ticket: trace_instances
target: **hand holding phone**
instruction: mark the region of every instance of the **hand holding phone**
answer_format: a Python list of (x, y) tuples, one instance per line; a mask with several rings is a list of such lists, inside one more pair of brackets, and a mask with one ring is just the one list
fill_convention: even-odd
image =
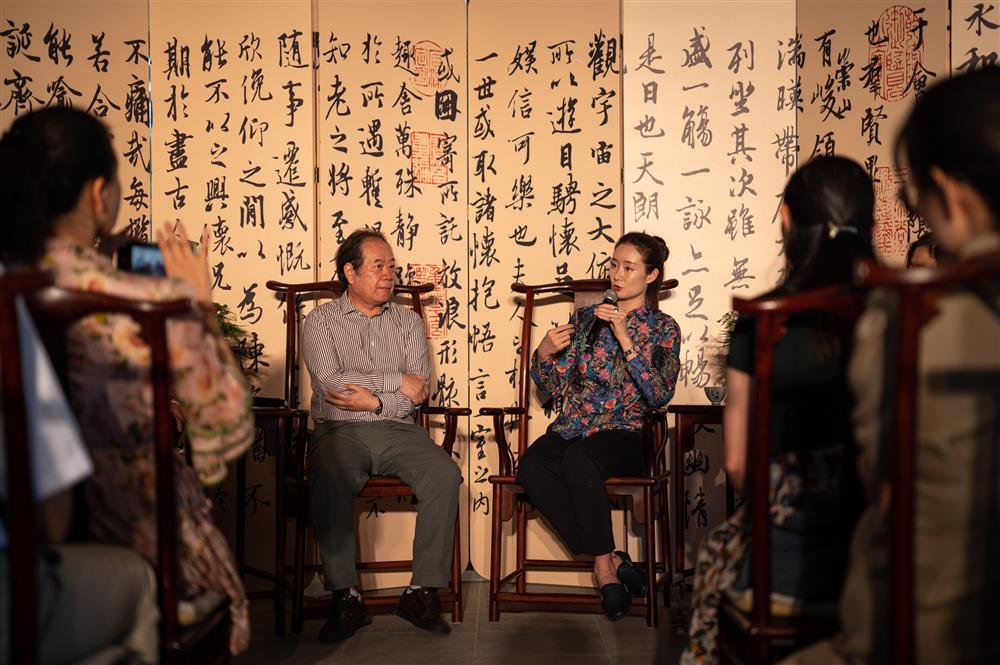
[(116, 251), (116, 265), (121, 270), (133, 273), (159, 277), (166, 277), (166, 272), (162, 254), (159, 247), (155, 244), (135, 241), (127, 241), (119, 245)]
[(206, 224), (202, 229), (200, 251), (193, 249), (183, 222), (177, 220), (172, 233), (157, 232), (157, 242), (162, 252), (165, 271), (168, 276), (180, 278), (192, 286), (199, 301), (206, 304), (212, 304), (212, 282), (209, 272), (207, 253), (207, 245), (209, 238), (209, 231)]

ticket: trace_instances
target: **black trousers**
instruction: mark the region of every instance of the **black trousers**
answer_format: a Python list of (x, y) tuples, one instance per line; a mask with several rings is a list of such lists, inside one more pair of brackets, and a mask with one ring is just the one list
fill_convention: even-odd
[(624, 430), (599, 431), (591, 436), (565, 439), (551, 430), (531, 444), (519, 462), (516, 481), (524, 488), (533, 504), (549, 521), (573, 554), (603, 555), (615, 550), (611, 519), (611, 505), (604, 483), (609, 477), (641, 474), (644, 469), (644, 450), (640, 433)]

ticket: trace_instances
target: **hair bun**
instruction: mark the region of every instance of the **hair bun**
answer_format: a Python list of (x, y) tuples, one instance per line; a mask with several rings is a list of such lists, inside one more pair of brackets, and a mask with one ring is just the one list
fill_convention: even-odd
[(662, 261), (664, 262), (668, 259), (669, 255), (669, 249), (664, 239), (657, 235), (653, 235), (652, 237), (656, 244), (659, 248), (662, 256)]

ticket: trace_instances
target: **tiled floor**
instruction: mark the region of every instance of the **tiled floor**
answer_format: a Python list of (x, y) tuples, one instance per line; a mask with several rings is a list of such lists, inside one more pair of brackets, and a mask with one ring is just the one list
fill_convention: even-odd
[(252, 612), (255, 635), (250, 651), (234, 661), (234, 665), (305, 665), (333, 663), (340, 665), (429, 665), (433, 664), (464, 665), (671, 665), (677, 662), (685, 637), (670, 632), (669, 610), (660, 609), (660, 628), (648, 629), (643, 617), (628, 617), (614, 624), (598, 614), (505, 612), (497, 624), (488, 622), (487, 584), (480, 582), (463, 584), (466, 604), (464, 622), (454, 625), (450, 636), (445, 637), (424, 633), (394, 615), (375, 615), (373, 623), (345, 642), (334, 646), (318, 644), (317, 636), (322, 620), (306, 621), (303, 634), (275, 637), (273, 633), (273, 615), (269, 601), (255, 601)]

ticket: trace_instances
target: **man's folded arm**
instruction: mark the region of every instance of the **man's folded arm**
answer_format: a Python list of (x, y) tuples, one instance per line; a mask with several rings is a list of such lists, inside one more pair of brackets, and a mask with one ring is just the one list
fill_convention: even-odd
[(375, 393), (392, 392), (399, 390), (402, 380), (402, 372), (368, 373), (352, 370), (346, 370), (341, 367), (335, 348), (335, 340), (327, 325), (318, 316), (308, 316), (305, 321), (302, 340), (302, 352), (308, 370), (313, 380), (322, 391), (344, 391), (347, 384), (355, 384), (360, 385)]

